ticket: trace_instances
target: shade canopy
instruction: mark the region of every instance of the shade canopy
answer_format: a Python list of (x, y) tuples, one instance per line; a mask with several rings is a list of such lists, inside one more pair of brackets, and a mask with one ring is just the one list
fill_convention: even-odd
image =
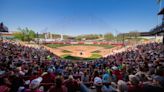
[(8, 28), (2, 23), (0, 23), (0, 32), (8, 32)]
[(164, 8), (157, 14), (159, 15), (163, 15), (164, 13)]

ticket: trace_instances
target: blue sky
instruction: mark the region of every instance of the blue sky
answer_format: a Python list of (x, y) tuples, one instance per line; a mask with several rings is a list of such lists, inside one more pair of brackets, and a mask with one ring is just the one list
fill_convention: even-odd
[(47, 32), (67, 34), (71, 35), (88, 34), (102, 33), (101, 34), (112, 32), (110, 33), (120, 33), (132, 31), (136, 30), (141, 31), (148, 31), (152, 28), (157, 25), (157, 13), (159, 9), (159, 5), (156, 2), (156, 0), (0, 0), (0, 22), (4, 22), (5, 25), (12, 31), (16, 31), (18, 27), (24, 28), (27, 27), (37, 32)]

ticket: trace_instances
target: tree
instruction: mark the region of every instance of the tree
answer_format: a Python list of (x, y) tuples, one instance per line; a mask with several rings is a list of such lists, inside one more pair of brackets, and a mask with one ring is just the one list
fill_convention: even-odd
[(117, 41), (121, 42), (127, 38), (127, 35), (125, 33), (121, 33), (117, 35), (116, 38)]
[(136, 31), (131, 31), (132, 32), (129, 32), (130, 37), (131, 36), (133, 42), (137, 43), (139, 39), (138, 38), (140, 35), (140, 33)]
[(24, 41), (29, 41), (34, 40), (34, 39), (36, 36), (35, 32), (32, 30), (27, 28), (21, 29), (23, 28), (18, 28), (18, 32), (15, 32), (14, 34), (14, 38)]
[(121, 33), (117, 35), (117, 40), (120, 41), (124, 42), (125, 40), (129, 42), (130, 43), (135, 43), (133, 42), (137, 43), (140, 39), (138, 38), (140, 35), (141, 34), (137, 31), (131, 31), (128, 33)]
[(22, 32), (16, 32), (14, 33), (13, 34), (15, 39), (22, 40), (23, 42), (23, 37), (24, 39), (23, 34)]
[(89, 40), (95, 40), (100, 38), (99, 34), (88, 34), (84, 35), (79, 35), (74, 38), (79, 41), (80, 41), (84, 39)]
[(107, 33), (104, 35), (104, 39), (108, 41), (114, 40), (115, 37), (114, 36), (112, 33)]

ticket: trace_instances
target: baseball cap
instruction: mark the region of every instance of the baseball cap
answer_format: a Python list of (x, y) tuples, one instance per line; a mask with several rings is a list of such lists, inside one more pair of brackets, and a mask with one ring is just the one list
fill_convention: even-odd
[(99, 77), (95, 77), (94, 80), (94, 84), (102, 83), (102, 79)]
[(31, 89), (35, 89), (35, 88), (39, 87), (41, 81), (43, 80), (42, 77), (39, 77), (31, 81), (30, 86)]

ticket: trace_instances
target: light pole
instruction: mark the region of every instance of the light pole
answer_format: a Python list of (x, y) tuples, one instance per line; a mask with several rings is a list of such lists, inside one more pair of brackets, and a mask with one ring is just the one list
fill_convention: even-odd
[(123, 46), (126, 46), (124, 44), (126, 43), (124, 42), (125, 40), (125, 36), (123, 32)]
[(38, 31), (36, 37), (37, 35), (37, 43), (39, 46), (39, 36)]
[(115, 31), (116, 41), (118, 44), (118, 30), (116, 28)]

